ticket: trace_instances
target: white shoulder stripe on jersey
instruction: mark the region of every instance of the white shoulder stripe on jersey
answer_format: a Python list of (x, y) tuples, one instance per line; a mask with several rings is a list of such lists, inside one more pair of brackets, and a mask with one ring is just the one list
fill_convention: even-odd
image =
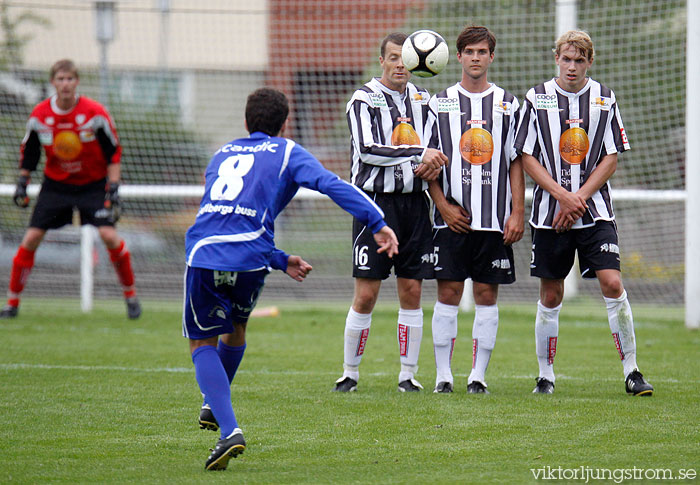
[(296, 144), (293, 140), (286, 140), (285, 152), (284, 155), (283, 162), (278, 175), (278, 178), (280, 178), (287, 167), (292, 150)]
[(215, 235), (204, 238), (198, 241), (193, 248), (186, 264), (191, 265), (194, 257), (197, 250), (206, 245), (220, 243), (237, 242), (250, 241), (256, 239), (266, 232), (266, 228), (262, 227), (260, 229), (254, 232), (225, 235)]
[(40, 122), (37, 117), (30, 117), (26, 125), (26, 132), (21, 144), (25, 144), (27, 142), (32, 131), (38, 132), (45, 129), (48, 129), (47, 126)]
[(105, 117), (100, 115), (96, 115), (84, 125), (77, 128), (90, 128), (95, 132), (102, 128), (104, 132), (109, 138), (111, 142), (115, 147), (118, 145), (118, 141), (113, 131), (109, 122)]
[(372, 108), (372, 103), (369, 97), (369, 93), (365, 91), (360, 89), (355, 92), (346, 106), (346, 114), (350, 111), (355, 102), (359, 100), (360, 101), (365, 103)]

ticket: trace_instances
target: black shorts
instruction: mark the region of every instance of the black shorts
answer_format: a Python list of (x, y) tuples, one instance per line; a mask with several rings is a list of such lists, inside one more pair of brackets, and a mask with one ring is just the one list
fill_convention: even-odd
[(530, 267), (532, 276), (550, 279), (564, 279), (568, 274), (573, 266), (576, 252), (578, 252), (580, 272), (583, 278), (596, 278), (596, 270), (609, 269), (620, 270), (620, 258), (617, 229), (614, 221), (604, 221), (598, 220), (594, 226), (558, 233), (552, 229), (540, 229), (532, 228), (532, 251)]
[(74, 209), (79, 210), (81, 223), (96, 226), (114, 226), (110, 211), (104, 209), (105, 193), (105, 180), (80, 186), (63, 184), (47, 179), (42, 185), (30, 222), (29, 226), (46, 230), (59, 228), (72, 222)]
[(495, 284), (512, 284), (515, 280), (514, 256), (512, 247), (503, 243), (503, 234), (497, 231), (475, 231), (467, 233), (457, 233), (447, 227), (435, 229), (433, 239), (434, 247), (435, 279), (442, 280), (463, 281), (468, 278), (480, 283)]
[(432, 249), (432, 231), (429, 213), (429, 203), (426, 193), (392, 194), (367, 193), (384, 212), (386, 222), (396, 233), (399, 243), (399, 253), (391, 259), (384, 253), (377, 254), (378, 247), (370, 230), (355, 218), (353, 222), (353, 277), (377, 279), (386, 279), (390, 274), (392, 266), (397, 277), (420, 280), (432, 277), (433, 269), (430, 260)]

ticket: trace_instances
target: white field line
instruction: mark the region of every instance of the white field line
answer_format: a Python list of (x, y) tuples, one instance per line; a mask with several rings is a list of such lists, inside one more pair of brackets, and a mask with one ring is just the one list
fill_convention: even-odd
[[(0, 363), (0, 370), (8, 371), (29, 369), (50, 370), (101, 371), (143, 373), (194, 373), (194, 368), (170, 367), (151, 368), (116, 366), (59, 365), (36, 364), (26, 363)], [(237, 373), (256, 375), (280, 375), (285, 376), (289, 375), (308, 376), (336, 376), (335, 372), (297, 371), (292, 370), (274, 371), (263, 369), (251, 370), (241, 369)], [(498, 375), (499, 379), (535, 380), (536, 375)], [(556, 380), (586, 381), (590, 380), (592, 376), (575, 376), (557, 375)], [(396, 374), (387, 372), (362, 373), (366, 376), (377, 377), (390, 376)], [(666, 378), (653, 378), (654, 382), (674, 383), (681, 383), (678, 379)], [(599, 381), (612, 382), (621, 381), (623, 377), (607, 378), (595, 377)], [(455, 373), (454, 377), (468, 377), (468, 374)], [(698, 383), (700, 380), (684, 380), (685, 383)]]

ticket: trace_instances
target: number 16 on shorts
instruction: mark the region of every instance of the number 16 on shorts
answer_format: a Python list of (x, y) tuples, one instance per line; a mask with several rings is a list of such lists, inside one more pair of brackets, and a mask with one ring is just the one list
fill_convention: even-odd
[(368, 252), (369, 249), (367, 245), (362, 246), (354, 246), (354, 266), (358, 269), (362, 270), (366, 270), (371, 269), (367, 265), (369, 259)]

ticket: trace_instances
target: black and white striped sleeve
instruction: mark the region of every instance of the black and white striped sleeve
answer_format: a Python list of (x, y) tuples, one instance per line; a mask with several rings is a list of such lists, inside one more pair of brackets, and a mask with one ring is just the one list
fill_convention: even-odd
[(630, 149), (630, 145), (624, 127), (620, 113), (618, 104), (613, 93), (611, 91), (612, 105), (610, 110), (611, 114), (611, 120), (609, 129), (605, 131), (604, 142), (606, 151), (609, 155), (617, 152), (621, 153)]
[(426, 115), (424, 129), (424, 135), (421, 139), (426, 140), (428, 148), (440, 149), (437, 119), (437, 104), (436, 97), (432, 96), (428, 105), (428, 109)]
[(363, 100), (362, 91), (358, 91), (348, 104), (346, 113), (354, 150), (359, 156), (360, 162), (371, 165), (385, 167), (399, 165), (406, 162), (421, 162), (425, 148), (421, 146), (403, 145), (398, 147), (390, 145), (390, 140), (386, 140), (383, 125), (387, 123), (392, 124), (390, 112), (377, 108), (372, 107), (369, 98)]
[(515, 141), (515, 148), (518, 154), (527, 154), (535, 156), (540, 152), (538, 145), (538, 140), (536, 123), (536, 112), (532, 100), (535, 91), (531, 90), (527, 95), (520, 111)]

